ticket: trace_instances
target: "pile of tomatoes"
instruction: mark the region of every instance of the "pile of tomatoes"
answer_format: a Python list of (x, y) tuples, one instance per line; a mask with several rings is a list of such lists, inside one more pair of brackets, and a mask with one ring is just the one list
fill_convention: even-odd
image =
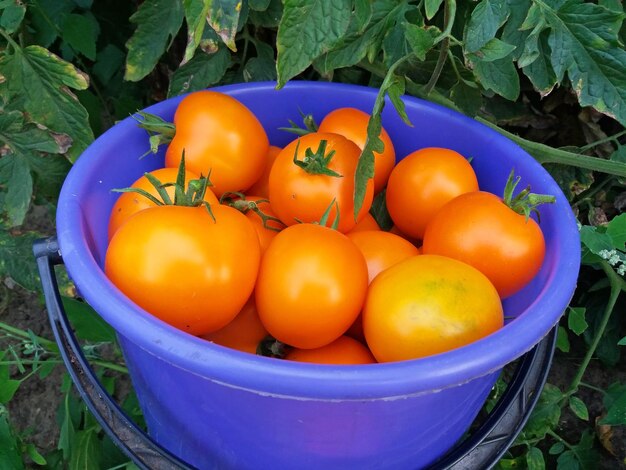
[[(175, 134), (166, 151), (165, 167), (142, 176), (116, 200), (110, 218), (105, 271), (110, 280), (137, 305), (176, 328), (225, 346), (255, 354), (269, 340), (282, 346), (280, 356), (293, 361), (341, 364), (360, 364), (414, 359), (461, 347), (503, 327), (502, 299), (522, 289), (540, 270), (545, 250), (543, 234), (534, 219), (514, 211), (510, 200), (480, 190), (472, 165), (460, 153), (444, 148), (419, 148), (397, 162), (393, 143), (384, 128), (380, 136), (385, 150), (375, 154), (374, 177), (368, 181), (361, 209), (354, 215), (355, 172), (367, 135), (368, 113), (352, 108), (339, 108), (326, 115), (317, 129), (298, 137), (282, 149), (272, 146), (261, 123), (247, 107), (233, 97), (211, 90), (189, 94), (180, 103), (174, 116)], [(383, 198), (394, 228), (383, 231), (369, 212), (375, 197)]]

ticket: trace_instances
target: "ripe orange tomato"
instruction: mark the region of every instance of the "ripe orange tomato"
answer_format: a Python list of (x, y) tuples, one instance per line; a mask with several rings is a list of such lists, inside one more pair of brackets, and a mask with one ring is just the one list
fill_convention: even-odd
[(388, 211), (394, 223), (401, 232), (412, 238), (422, 239), (428, 223), (445, 203), (457, 196), (464, 193), (478, 190), (478, 182), (473, 169), (468, 161), (461, 155), (453, 150), (441, 148), (424, 148), (408, 155), (395, 166), (389, 178), (386, 193), (386, 202)]
[(251, 296), (242, 309), (233, 320), (224, 327), (212, 333), (209, 333), (201, 336), (202, 338), (220, 345), (241, 351), (256, 354), (258, 344), (268, 335), (267, 331), (262, 324), (259, 318), (254, 300), (254, 296)]
[(367, 347), (360, 342), (347, 336), (342, 336), (337, 339), (328, 345), (313, 349), (292, 349), (286, 354), (284, 359), (301, 362), (323, 364), (348, 365), (367, 364), (376, 363), (375, 359)]
[[(370, 116), (369, 114), (354, 108), (347, 107), (336, 109), (327, 114), (319, 125), (318, 131), (334, 133), (342, 135), (352, 141), (362, 150), (365, 144), (367, 137), (367, 127)], [(382, 190), (386, 185), (390, 174), (395, 164), (395, 150), (392, 142), (386, 130), (383, 128), (379, 137), (383, 141), (384, 147), (382, 153), (374, 152), (374, 193), (376, 194)]]
[(457, 260), (435, 255), (421, 255), (406, 259), (382, 272), (371, 283), (366, 300), (363, 315), (363, 326), (367, 343), (378, 362), (387, 362), (414, 359), (448, 351), (473, 342), (501, 328), (503, 324), (503, 309), (497, 292), (488, 279), (476, 269)]
[(373, 216), (368, 212), (352, 229), (349, 233), (360, 231), (373, 230), (382, 230), (378, 224)]
[(258, 181), (245, 191), (247, 194), (254, 195), (263, 198), (269, 198), (269, 175), (272, 167), (277, 155), (281, 152), (281, 148), (270, 145), (269, 149), (266, 156), (266, 163), (262, 174)]
[[(121, 225), (130, 217), (136, 213), (144, 209), (156, 206), (151, 200), (135, 192), (125, 192), (120, 194), (112, 209), (109, 221), (108, 232), (109, 240)], [(176, 182), (178, 172), (178, 168), (160, 168), (149, 173), (164, 184)], [(142, 189), (161, 200), (157, 190), (144, 175), (137, 179), (130, 187)], [(205, 194), (204, 200), (210, 204), (219, 204), (217, 198), (209, 187)], [(187, 170), (185, 180), (186, 183), (193, 179), (197, 179), (200, 177), (192, 172)], [(174, 200), (174, 187), (170, 186), (165, 189), (173, 202)]]
[[(337, 206), (339, 217), (338, 230), (343, 233), (349, 231), (369, 212), (373, 199), (373, 180), (368, 181), (364, 202), (356, 221), (354, 215), (354, 179), (360, 151), (356, 144), (337, 134), (323, 133), (310, 133), (299, 138), (287, 145), (277, 156), (271, 171), (269, 180), (270, 204), (278, 216), (287, 226), (302, 222), (318, 222), (328, 208), (332, 205), (328, 225), (332, 224), (337, 216)], [(319, 167), (325, 165), (318, 160), (328, 158), (327, 166), (330, 171), (335, 172), (338, 176), (319, 173)], [(311, 166), (307, 171), (294, 163), (294, 158)], [(319, 157), (311, 157), (316, 153)]]
[(474, 266), (489, 278), (502, 298), (506, 298), (523, 288), (540, 270), (545, 254), (545, 241), (539, 225), (530, 217), (527, 221), (525, 216), (517, 213), (504, 204), (500, 197), (490, 193), (481, 191), (462, 195), (446, 204), (429, 224), (424, 239), (423, 252), (429, 254), (437, 254), (452, 257)]
[(186, 207), (166, 205), (153, 207), (139, 212), (118, 229), (111, 239), (105, 258), (105, 273), (120, 290), (140, 307), (173, 326), (194, 335), (199, 335), (220, 329), (232, 320), (250, 297), (256, 280), (260, 257), (260, 248), (257, 234), (245, 216), (235, 209), (221, 205), (211, 206), (213, 218), (205, 207)]
[(228, 191), (244, 191), (254, 184), (261, 176), (266, 164), (269, 145), (268, 138), (262, 125), (250, 110), (235, 98), (218, 92), (205, 90), (189, 94), (178, 105), (174, 118), (176, 132), (166, 151), (165, 166), (178, 168), (184, 150), (187, 168), (198, 174), (210, 175), (213, 191), (218, 197)]
[(275, 237), (262, 258), (255, 291), (257, 308), (262, 322), (272, 336), (282, 342), (293, 347), (307, 349), (321, 347), (334, 341), (346, 331), (360, 312), (367, 289), (367, 266), (362, 254), (351, 240), (339, 232), (320, 225), (304, 223), (287, 227)]

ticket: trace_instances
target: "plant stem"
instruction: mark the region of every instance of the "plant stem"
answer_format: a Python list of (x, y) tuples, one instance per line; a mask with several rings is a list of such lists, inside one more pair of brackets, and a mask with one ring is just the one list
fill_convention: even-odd
[[(55, 364), (63, 364), (63, 361), (59, 359), (47, 359), (42, 361), (31, 360), (9, 361), (0, 361), (0, 366), (9, 365), (16, 365), (19, 363), (27, 365), (40, 364), (46, 363)], [(94, 365), (107, 369), (123, 373), (128, 375), (128, 369), (124, 366), (113, 363), (107, 361), (97, 360), (90, 360), (89, 362)]]
[(599, 393), (606, 395), (606, 391), (600, 388), (582, 381), (579, 384), (580, 387), (584, 387)]
[[(501, 128), (495, 124), (483, 118), (476, 116), (475, 120), (489, 127), (513, 141), (529, 153), (540, 163), (557, 163), (609, 174), (621, 177), (626, 177), (626, 163), (601, 159), (559, 149), (543, 144), (525, 139)], [(425, 95), (421, 85), (406, 81), (406, 89), (409, 94), (441, 105), (459, 112), (460, 110), (453, 102), (433, 89), (429, 95)], [(380, 63), (369, 63), (363, 60), (358, 66), (380, 77), (385, 77), (385, 67)]]
[[(25, 331), (21, 329), (13, 327), (5, 323), (0, 322), (0, 329), (4, 330), (20, 338), (30, 340), (31, 336)], [(52, 351), (54, 352), (58, 351), (58, 345), (54, 342), (36, 335), (34, 335), (38, 342), (40, 344), (45, 347), (48, 351)]]
[(567, 448), (573, 452), (576, 453), (576, 449), (570, 444), (562, 438), (555, 432), (551, 429), (548, 429), (546, 433), (557, 441), (561, 443)]
[(565, 393), (564, 398), (569, 396), (576, 392), (581, 382), (585, 372), (594, 354), (608, 324), (610, 318), (618, 298), (622, 290), (626, 291), (626, 281), (618, 275), (606, 261), (601, 261), (601, 266), (608, 278), (610, 283), (610, 295), (598, 328), (596, 331), (591, 344), (567, 392)]
[(444, 10), (444, 31), (441, 35), (445, 35), (442, 40), (438, 58), (435, 68), (428, 82), (424, 88), (424, 94), (428, 96), (435, 86), (440, 76), (446, 61), (448, 54), (450, 41), (449, 36), (453, 21), (456, 9), (456, 2), (453, 0), (446, 0)]
[(7, 42), (10, 45), (15, 49), (19, 51), (20, 47), (11, 37), (4, 29), (0, 28), (0, 34)]
[(582, 150), (580, 151), (585, 151), (602, 144), (615, 141), (626, 134), (626, 130), (623, 130), (613, 135), (596, 141), (584, 146), (580, 148)]

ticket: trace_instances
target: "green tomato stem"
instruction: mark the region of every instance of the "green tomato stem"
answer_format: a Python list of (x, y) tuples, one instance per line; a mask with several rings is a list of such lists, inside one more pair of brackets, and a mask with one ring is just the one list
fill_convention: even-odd
[[(14, 327), (0, 321), (0, 329), (1, 329), (20, 338), (30, 340), (31, 336), (25, 331)], [(52, 352), (58, 352), (58, 347), (55, 342), (33, 334), (39, 344), (44, 347), (47, 351)]]

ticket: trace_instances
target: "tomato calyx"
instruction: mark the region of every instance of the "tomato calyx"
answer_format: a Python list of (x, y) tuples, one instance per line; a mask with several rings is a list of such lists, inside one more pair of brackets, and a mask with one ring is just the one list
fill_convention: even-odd
[[(129, 187), (118, 189), (111, 189), (115, 192), (133, 192), (145, 197), (158, 206), (170, 205), (188, 207), (197, 207), (201, 206), (205, 207), (215, 222), (215, 220), (210, 205), (204, 198), (207, 190), (211, 185), (209, 177), (201, 175), (200, 178), (190, 180), (185, 187), (185, 157), (183, 152), (175, 183), (163, 183), (153, 175), (147, 172), (143, 174), (154, 187), (159, 195), (160, 199), (140, 188)], [(165, 188), (174, 186), (174, 200), (172, 200)]]
[[(259, 199), (255, 201), (247, 200), (245, 194), (238, 192), (228, 192), (223, 194), (219, 203), (228, 205), (236, 209), (244, 214), (251, 211), (261, 218), (264, 228), (274, 231), (279, 232), (285, 227), (285, 224), (278, 218), (265, 213), (259, 206), (260, 203), (269, 203), (269, 199)], [(269, 224), (271, 222), (278, 224), (281, 228)]]
[(311, 174), (325, 175), (333, 177), (342, 177), (344, 176), (327, 167), (335, 154), (335, 150), (331, 150), (326, 154), (326, 149), (328, 142), (327, 140), (320, 140), (318, 148), (315, 152), (309, 147), (305, 150), (305, 154), (303, 160), (298, 160), (299, 141), (298, 141), (294, 152), (293, 163), (308, 173)]
[(312, 114), (306, 114), (299, 110), (299, 112), (302, 118), (304, 127), (300, 126), (290, 119), (288, 121), (291, 127), (280, 127), (279, 130), (289, 132), (301, 136), (316, 132), (318, 131), (318, 126)]
[(515, 171), (511, 170), (504, 189), (503, 198), (503, 202), (511, 209), (515, 212), (524, 216), (527, 222), (532, 213), (535, 213), (539, 221), (539, 212), (537, 207), (546, 203), (555, 203), (556, 199), (554, 195), (540, 194), (532, 193), (529, 185), (515, 196), (513, 196), (514, 191), (522, 178), (514, 175)]
[(262, 356), (283, 359), (291, 348), (291, 347), (284, 343), (276, 339), (272, 335), (268, 335), (260, 341), (257, 347), (256, 354)]
[(144, 156), (149, 153), (157, 153), (159, 146), (169, 144), (175, 135), (176, 131), (175, 125), (173, 123), (166, 121), (159, 116), (141, 111), (138, 111), (135, 115), (131, 116), (137, 121), (139, 127), (143, 128), (148, 132), (149, 136), (150, 151), (145, 153)]

